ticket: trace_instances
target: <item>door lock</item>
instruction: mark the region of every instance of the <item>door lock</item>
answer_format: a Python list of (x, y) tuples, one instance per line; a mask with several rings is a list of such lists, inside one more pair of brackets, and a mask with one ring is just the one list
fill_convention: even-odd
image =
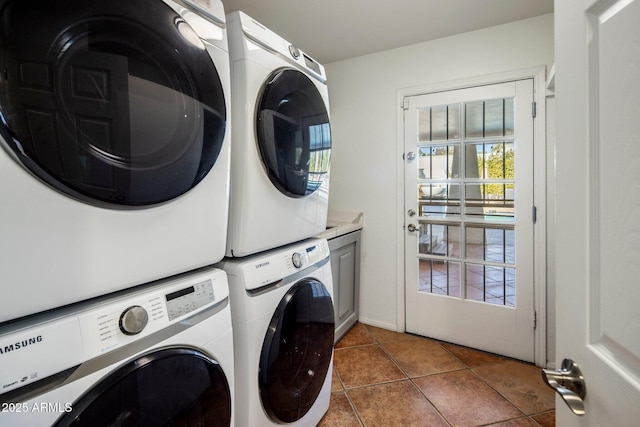
[(414, 224), (410, 223), (409, 225), (408, 223), (407, 230), (410, 232), (414, 232), (418, 229)]
[(556, 391), (562, 398), (573, 413), (580, 416), (585, 414), (584, 401), (586, 394), (586, 387), (583, 376), (578, 366), (570, 359), (563, 359), (560, 369), (556, 371), (543, 369), (542, 376), (547, 385)]
[(408, 216), (412, 217), (415, 216), (416, 213), (414, 209), (409, 209), (407, 212)]

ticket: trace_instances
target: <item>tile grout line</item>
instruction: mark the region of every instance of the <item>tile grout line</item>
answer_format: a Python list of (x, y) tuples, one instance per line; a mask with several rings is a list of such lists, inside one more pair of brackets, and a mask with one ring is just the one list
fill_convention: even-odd
[[(414, 378), (420, 378), (452, 372), (461, 371), (468, 371), (497, 393), (501, 397), (515, 408), (520, 414), (520, 416), (497, 422), (499, 423), (516, 419), (520, 419), (524, 417), (537, 424), (539, 424), (522, 410), (518, 406), (505, 396), (498, 390), (486, 381), (469, 366), (447, 348), (438, 340), (431, 339), (427, 337), (415, 337), (418, 339), (428, 339), (432, 341), (461, 364), (464, 368), (444, 371), (419, 376)], [(453, 425), (449, 421), (433, 402), (423, 393), (419, 386), (415, 383), (413, 378), (402, 368), (398, 362), (382, 343), (374, 337), (375, 340), (400, 371), (404, 374), (414, 387), (433, 407), (449, 425)], [(480, 366), (498, 365), (512, 359), (504, 359), (503, 361), (485, 364)], [(486, 424), (487, 427), (492, 424)]]
[[(336, 376), (340, 382), (340, 384), (347, 399), (358, 422), (360, 423), (361, 427), (366, 427), (364, 422), (358, 410), (349, 393), (347, 388), (341, 378), (338, 372), (336, 370)], [(373, 346), (378, 342), (365, 325), (365, 329), (367, 333), (375, 342), (372, 344), (363, 345), (347, 347), (345, 348), (365, 347), (369, 346)], [(334, 350), (335, 353), (335, 347)]]
[[(336, 370), (336, 376), (357, 420), (361, 427), (367, 427), (350, 395), (350, 391), (408, 380), (412, 385), (420, 394), (434, 409), (449, 426), (453, 425), (449, 421), (433, 402), (427, 397), (406, 370), (402, 368), (396, 359), (385, 346), (406, 340), (399, 339), (383, 343), (373, 333), (368, 326), (363, 324), (365, 333), (373, 340), (373, 343), (367, 344), (359, 344), (340, 348), (335, 350), (372, 347), (378, 346), (402, 374), (406, 378), (401, 378), (393, 380), (370, 384), (366, 384), (353, 387), (347, 388)], [(498, 365), (514, 359), (502, 356), (502, 360), (483, 364), (473, 367), (465, 363), (444, 345), (441, 341), (426, 337), (416, 336), (412, 334), (403, 334), (411, 337), (417, 340), (422, 339), (427, 339), (435, 343), (449, 355), (459, 362), (463, 368), (421, 375), (415, 378), (420, 378), (457, 371), (469, 371), (478, 379), (496, 393), (517, 410), (520, 415), (504, 420), (497, 422), (500, 423), (520, 419), (525, 419), (537, 426), (541, 425), (532, 417), (553, 411), (553, 408), (530, 414), (526, 413), (506, 396), (489, 383), (474, 370), (476, 368), (493, 365)], [(497, 423), (484, 425), (489, 426)], [(481, 351), (476, 349), (471, 350)]]
[[(490, 384), (487, 381), (474, 371), (474, 368), (466, 364), (453, 353), (448, 349), (442, 345), (441, 346), (444, 350), (452, 356), (459, 360), (466, 368), (469, 371), (477, 378), (491, 389), (493, 390), (506, 401), (510, 404), (525, 417), (531, 421), (537, 424), (531, 417), (522, 410), (513, 402), (505, 396), (498, 390)], [(483, 366), (498, 365), (512, 359), (505, 359), (499, 362), (489, 363), (478, 366)], [(523, 418), (521, 417), (515, 417), (514, 419)], [(510, 421), (508, 420), (504, 420), (499, 422)], [(487, 424), (488, 427), (492, 424)]]
[(347, 399), (347, 400), (351, 407), (353, 412), (361, 426), (361, 427), (365, 427), (363, 420), (362, 420), (360, 415), (345, 386), (338, 372), (336, 370), (335, 374), (342, 388), (342, 391)]
[(509, 358), (505, 356), (499, 356), (503, 358), (503, 361), (497, 362), (489, 363), (473, 367), (467, 365), (448, 349), (444, 346), (441, 345), (442, 348), (458, 360), (475, 376), (490, 388), (500, 395), (504, 399), (513, 406), (525, 417), (537, 425), (540, 425), (532, 417), (532, 416), (541, 414), (552, 410), (545, 410), (535, 414), (527, 414), (506, 396), (494, 387), (489, 383), (474, 370), (474, 368), (500, 364), (515, 359)]
[[(451, 422), (447, 419), (437, 406), (429, 399), (417, 385), (413, 380), (409, 374), (401, 367), (397, 361), (381, 342), (374, 337), (374, 338), (381, 348), (390, 359), (402, 373), (406, 376), (406, 380), (408, 380), (411, 384), (418, 392), (434, 409), (441, 417), (445, 423), (446, 423), (450, 426), (452, 426)], [(440, 343), (436, 343), (441, 347)]]

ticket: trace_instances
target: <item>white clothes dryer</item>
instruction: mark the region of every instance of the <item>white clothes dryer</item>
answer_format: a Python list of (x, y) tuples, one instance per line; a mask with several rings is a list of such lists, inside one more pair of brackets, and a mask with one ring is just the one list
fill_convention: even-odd
[(224, 257), (228, 215), (230, 144), (230, 78), (224, 10), (221, 1), (175, 0), (143, 0), (128, 2), (70, 0), (65, 2), (0, 0), (0, 121), (0, 199), (3, 205), (0, 226), (0, 290), (0, 323), (213, 264)]
[(231, 161), (231, 196), (227, 256), (241, 257), (305, 239), (325, 230), (328, 206), (328, 193), (331, 144), (328, 92), (324, 67), (282, 38), (240, 11), (227, 14), (232, 81), (232, 121), (233, 137)]
[(220, 269), (208, 268), (175, 278), (127, 290), (90, 302), (84, 302), (4, 324), (0, 329), (0, 423), (3, 427), (78, 426), (163, 426), (174, 425), (233, 426), (234, 362), (233, 341), (227, 277)]
[(330, 398), (333, 356), (334, 320), (332, 297), (332, 280), (328, 245), (326, 240), (311, 239), (264, 253), (243, 258), (226, 258), (218, 266), (226, 270), (229, 279), (233, 329), (234, 333), (236, 394), (235, 421), (240, 426), (316, 426), (327, 410)]

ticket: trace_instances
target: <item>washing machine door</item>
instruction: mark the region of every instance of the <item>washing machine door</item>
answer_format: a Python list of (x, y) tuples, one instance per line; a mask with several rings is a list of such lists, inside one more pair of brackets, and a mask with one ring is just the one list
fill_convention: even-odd
[(217, 362), (197, 350), (186, 348), (167, 348), (144, 355), (130, 362), (118, 369), (88, 391), (76, 402), (71, 405), (74, 411), (64, 414), (54, 426), (94, 427), (98, 425), (126, 427), (154, 426), (229, 426), (231, 422), (231, 398), (229, 386), (225, 374)]
[(0, 2), (0, 144), (24, 167), (50, 186), (72, 197), (101, 207), (116, 208), (146, 207), (169, 201), (187, 192), (204, 178), (215, 163), (222, 146), (226, 125), (226, 108), (222, 85), (216, 67), (201, 40), (190, 26), (171, 8), (161, 0), (138, 0), (134, 2), (103, 0), (68, 0), (63, 2), (8, 0)]
[(328, 113), (323, 98), (314, 83), (302, 72), (292, 69), (280, 69), (271, 74), (267, 80), (260, 96), (257, 112), (257, 137), (260, 154), (271, 181), (284, 195), (297, 198), (310, 195), (320, 188), (329, 169), (331, 149), (331, 137)]
[(316, 279), (304, 279), (292, 286), (281, 300), (272, 318), (264, 340), (260, 358), (259, 381), (261, 401), (266, 412), (274, 421), (282, 423), (292, 423), (303, 417), (311, 408), (316, 400), (324, 384), (332, 360), (334, 332), (334, 317), (331, 297), (325, 286)]

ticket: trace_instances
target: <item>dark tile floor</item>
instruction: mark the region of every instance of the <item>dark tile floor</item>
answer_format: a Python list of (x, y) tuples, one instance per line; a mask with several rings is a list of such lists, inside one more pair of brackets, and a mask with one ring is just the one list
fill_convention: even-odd
[(335, 345), (332, 391), (330, 408), (320, 423), (320, 427), (423, 426), (457, 426), (546, 427), (555, 426), (555, 398), (553, 392), (542, 381), (540, 368), (533, 365), (471, 349), (408, 334), (398, 333), (358, 323)]

